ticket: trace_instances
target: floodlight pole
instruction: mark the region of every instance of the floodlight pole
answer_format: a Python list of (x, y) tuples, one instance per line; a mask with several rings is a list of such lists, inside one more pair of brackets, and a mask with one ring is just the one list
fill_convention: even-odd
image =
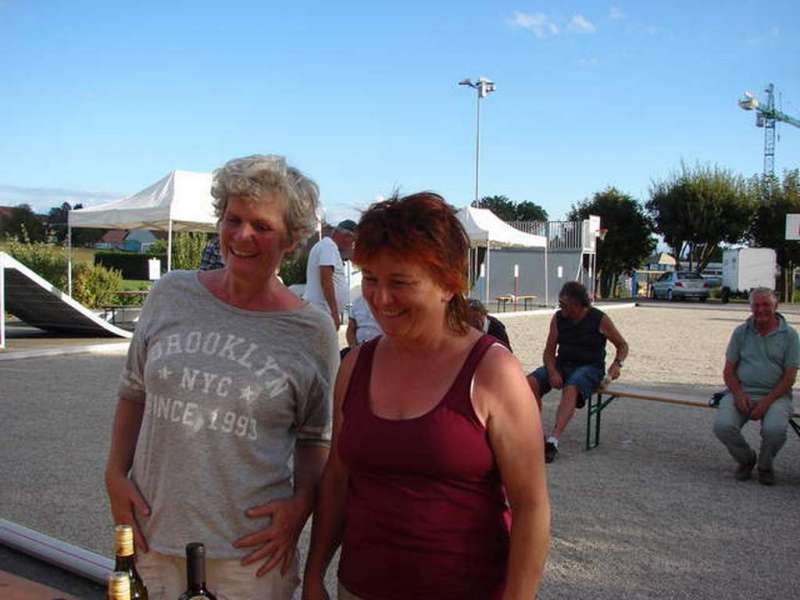
[(479, 199), (479, 171), (480, 149), (480, 101), (490, 93), (495, 91), (495, 83), (484, 77), (480, 77), (477, 82), (472, 82), (470, 78), (459, 81), (459, 85), (467, 86), (476, 90), (476, 141), (475, 164), (475, 183), (474, 198), (476, 206)]

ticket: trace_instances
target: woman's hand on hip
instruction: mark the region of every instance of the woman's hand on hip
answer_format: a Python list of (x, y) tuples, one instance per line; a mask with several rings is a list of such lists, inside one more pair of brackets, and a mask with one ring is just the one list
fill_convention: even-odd
[(128, 524), (133, 527), (135, 544), (138, 549), (144, 552), (148, 552), (148, 545), (136, 518), (137, 513), (146, 516), (150, 516), (150, 509), (147, 502), (134, 482), (124, 474), (106, 473), (106, 483), (114, 524)]
[(264, 559), (264, 562), (255, 575), (260, 577), (280, 564), (282, 574), (286, 574), (293, 561), (299, 536), (312, 509), (313, 501), (304, 494), (298, 494), (289, 498), (275, 500), (266, 504), (251, 508), (246, 511), (247, 516), (253, 518), (271, 517), (271, 523), (266, 527), (233, 542), (235, 548), (256, 548), (241, 560), (244, 566)]

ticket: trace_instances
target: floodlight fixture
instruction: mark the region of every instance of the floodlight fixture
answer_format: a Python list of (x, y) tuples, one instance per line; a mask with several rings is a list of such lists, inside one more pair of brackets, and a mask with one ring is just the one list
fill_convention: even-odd
[(477, 82), (473, 82), (470, 78), (463, 79), (457, 84), (469, 87), (477, 91), (476, 122), (476, 143), (475, 166), (475, 202), (479, 201), (479, 171), (480, 149), (480, 100), (485, 97), (490, 93), (495, 91), (495, 86), (494, 82), (482, 76), (478, 78)]

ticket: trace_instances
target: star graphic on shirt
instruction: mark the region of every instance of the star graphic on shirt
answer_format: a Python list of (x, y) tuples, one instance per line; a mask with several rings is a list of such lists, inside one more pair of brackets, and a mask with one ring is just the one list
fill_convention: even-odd
[(160, 369), (158, 371), (161, 379), (165, 380), (168, 379), (172, 372), (165, 365)]
[(245, 400), (247, 403), (251, 403), (258, 394), (252, 387), (248, 385), (244, 388), (241, 388), (241, 393), (240, 398)]

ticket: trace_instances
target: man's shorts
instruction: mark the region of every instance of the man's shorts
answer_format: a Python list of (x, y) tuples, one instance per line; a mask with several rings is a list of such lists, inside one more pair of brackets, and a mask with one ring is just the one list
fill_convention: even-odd
[[(578, 366), (568, 365), (562, 365), (557, 367), (564, 381), (563, 386), (572, 385), (576, 386), (578, 393), (576, 401), (576, 407), (581, 408), (585, 405), (586, 401), (599, 386), (605, 374), (603, 370), (593, 365)], [(547, 368), (543, 366), (536, 369), (531, 375), (536, 379), (541, 397), (552, 389), (549, 380)]]

